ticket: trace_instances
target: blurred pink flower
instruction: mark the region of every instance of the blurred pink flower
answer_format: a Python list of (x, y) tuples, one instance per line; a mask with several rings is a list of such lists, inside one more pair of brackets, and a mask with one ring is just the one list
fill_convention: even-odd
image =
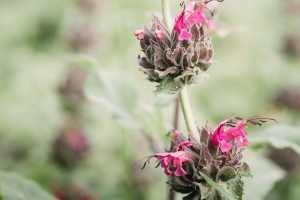
[(206, 15), (203, 12), (204, 7), (205, 9), (205, 4), (201, 4), (194, 12), (189, 15), (187, 19), (190, 24), (196, 23), (198, 24), (202, 22), (204, 22), (209, 30), (210, 26), (211, 28), (212, 22), (208, 20)]
[(136, 30), (135, 29), (134, 34), (137, 38), (139, 40), (143, 40), (144, 38), (144, 31), (142, 30)]
[(157, 29), (154, 31), (154, 33), (157, 39), (162, 40), (163, 38), (163, 32)]

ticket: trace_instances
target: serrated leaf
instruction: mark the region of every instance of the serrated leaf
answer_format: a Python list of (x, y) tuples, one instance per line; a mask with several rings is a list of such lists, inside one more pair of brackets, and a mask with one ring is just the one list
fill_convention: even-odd
[[(220, 194), (222, 196), (223, 196), (229, 200), (237, 200), (237, 198), (236, 198), (227, 190), (222, 186), (212, 180), (204, 174), (200, 172), (199, 172), (201, 176), (205, 179), (207, 183), (217, 190)], [(215, 194), (215, 198), (214, 199), (218, 199), (216, 195)], [(209, 198), (212, 200), (213, 200), (213, 199)]]
[(174, 94), (178, 92), (183, 88), (185, 84), (183, 80), (181, 79), (174, 80), (172, 76), (171, 75), (167, 75), (157, 87), (155, 91), (154, 90), (155, 95), (157, 95), (161, 93), (166, 94)]
[(32, 181), (25, 178), (19, 175), (14, 173), (0, 172), (1, 194), (1, 200), (56, 200), (56, 199), (46, 192), (38, 185)]
[(299, 128), (287, 125), (275, 125), (263, 131), (260, 135), (259, 135), (252, 140), (251, 140), (250, 144), (250, 148), (255, 149), (253, 150), (258, 149), (263, 147), (267, 144), (272, 145), (273, 147), (281, 149), (286, 148), (290, 148), (292, 149), (299, 154), (300, 154), (300, 130)]

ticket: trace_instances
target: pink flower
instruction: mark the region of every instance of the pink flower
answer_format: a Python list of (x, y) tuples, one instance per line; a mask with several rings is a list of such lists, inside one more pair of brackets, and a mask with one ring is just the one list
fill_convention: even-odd
[(244, 147), (248, 145), (249, 143), (249, 142), (246, 137), (246, 133), (243, 129), (247, 123), (247, 120), (243, 120), (239, 122), (238, 122), (235, 127), (231, 127), (227, 129), (225, 133), (227, 137), (227, 140), (232, 140), (236, 138), (238, 146), (240, 147)]
[(182, 176), (186, 175), (186, 172), (183, 170), (182, 165), (183, 162), (187, 162), (189, 159), (189, 158), (186, 152), (182, 151), (176, 151), (178, 152), (162, 153), (158, 153), (153, 156), (154, 157), (160, 160), (161, 160), (161, 167), (165, 169), (164, 172), (167, 175), (172, 175), (173, 173), (174, 172), (169, 169), (170, 165), (172, 165), (177, 168), (176, 169), (174, 173), (176, 177), (177, 176)]
[(155, 35), (158, 40), (162, 40), (163, 38), (163, 32), (157, 29), (154, 31), (154, 33)]
[(188, 5), (181, 13), (178, 17), (175, 22), (174, 29), (178, 34), (179, 32), (179, 40), (182, 40), (191, 38), (191, 33), (187, 31), (187, 29), (190, 25), (195, 23), (198, 24), (205, 21), (207, 28), (210, 28), (212, 24), (212, 22), (208, 20), (206, 15), (204, 14), (203, 13), (203, 9), (205, 8), (205, 4), (201, 4), (194, 12), (194, 9), (196, 4), (195, 1), (191, 1)]
[[(232, 144), (228, 142), (234, 140), (237, 142), (238, 147), (243, 147), (248, 146), (249, 142), (247, 138), (246, 137), (247, 134), (244, 129), (247, 123), (251, 123), (255, 125), (261, 125), (269, 120), (271, 120), (276, 121), (276, 120), (268, 118), (251, 118), (246, 120), (244, 119), (236, 123), (231, 122), (232, 117), (221, 122), (218, 126), (214, 131), (211, 138), (212, 142), (215, 146), (220, 146), (221, 151), (224, 152), (228, 151), (232, 148)], [(226, 126), (230, 127), (225, 130)]]
[(142, 30), (136, 30), (135, 29), (134, 34), (137, 38), (139, 40), (143, 40), (144, 38), (144, 31)]
[(179, 131), (178, 130), (174, 130), (173, 133), (174, 140), (177, 141), (179, 133)]
[(233, 118), (228, 118), (220, 123), (215, 130), (212, 135), (211, 139), (214, 146), (219, 146), (220, 144), (220, 148), (222, 152), (225, 152), (231, 149), (232, 148), (232, 144), (228, 143), (227, 137), (224, 133), (224, 127), (226, 126), (227, 122), (228, 122)]
[(187, 25), (186, 21), (185, 20), (185, 10), (183, 10), (181, 14), (180, 14), (175, 22), (174, 29), (178, 34), (179, 32), (179, 40), (182, 40), (191, 38), (191, 33), (187, 32), (187, 30), (186, 30), (188, 26)]
[[(174, 174), (176, 176), (182, 176), (186, 175), (186, 173), (182, 167), (182, 163), (188, 161), (189, 159), (188, 154), (184, 151), (182, 149), (183, 146), (188, 147), (193, 145), (193, 143), (189, 141), (184, 141), (178, 145), (175, 151), (176, 152), (171, 152), (159, 153), (149, 156), (142, 169), (145, 167), (147, 162), (153, 157), (159, 160), (160, 160), (160, 164), (163, 169), (164, 167), (164, 173), (169, 176), (170, 175)], [(175, 141), (177, 140), (178, 136), (178, 132), (179, 131), (175, 130), (173, 132)]]
[(192, 14), (191, 13), (187, 19), (190, 24), (196, 23), (198, 24), (202, 22), (205, 22), (208, 29), (211, 27), (212, 23), (212, 22), (208, 20), (206, 15), (203, 12), (204, 7), (205, 9), (205, 4), (201, 4)]

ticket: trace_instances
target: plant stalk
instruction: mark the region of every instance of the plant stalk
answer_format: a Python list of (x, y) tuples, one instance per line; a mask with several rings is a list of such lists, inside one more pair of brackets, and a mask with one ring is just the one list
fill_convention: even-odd
[(199, 139), (198, 129), (197, 128), (196, 123), (194, 119), (192, 111), (189, 100), (188, 94), (185, 86), (179, 93), (179, 97), (182, 109), (182, 110), (184, 117), (187, 128), (189, 133), (195, 137), (195, 139)]
[(171, 12), (170, 9), (170, 0), (161, 0), (162, 10), (163, 21), (165, 25), (171, 34), (172, 26)]

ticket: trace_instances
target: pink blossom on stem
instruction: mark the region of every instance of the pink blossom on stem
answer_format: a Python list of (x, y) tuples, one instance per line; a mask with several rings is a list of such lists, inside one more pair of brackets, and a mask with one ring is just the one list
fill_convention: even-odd
[(201, 4), (196, 10), (194, 10), (196, 3), (195, 1), (190, 1), (190, 2), (187, 7), (183, 10), (176, 20), (175, 22), (174, 29), (178, 34), (179, 32), (179, 40), (190, 39), (192, 35), (191, 34), (191, 33), (187, 31), (187, 29), (190, 25), (195, 23), (198, 24), (202, 22), (204, 22), (209, 30), (210, 27), (211, 29), (212, 23), (211, 21), (207, 19), (207, 17), (203, 12), (204, 7), (205, 9), (205, 4)]
[(201, 4), (192, 14), (190, 14), (188, 18), (187, 17), (188, 22), (192, 24), (195, 23), (200, 24), (198, 23), (204, 22), (209, 30), (210, 26), (211, 28), (212, 22), (208, 20), (206, 15), (203, 12), (204, 7), (205, 9), (205, 4)]
[[(164, 167), (164, 173), (169, 176), (170, 175), (174, 174), (176, 176), (181, 176), (186, 175), (186, 173), (182, 167), (182, 163), (187, 162), (189, 159), (188, 154), (184, 151), (182, 149), (183, 146), (190, 147), (188, 146), (192, 146), (193, 143), (189, 141), (186, 141), (179, 144), (175, 152), (171, 152), (157, 153), (148, 157), (148, 159), (145, 163), (143, 167), (144, 168), (149, 159), (153, 158), (153, 157), (159, 160), (160, 160), (160, 164), (163, 169)], [(176, 131), (173, 132), (176, 134)], [(173, 170), (176, 169), (175, 171)]]
[(187, 162), (189, 159), (189, 158), (186, 152), (182, 151), (178, 151), (176, 152), (158, 153), (153, 156), (154, 157), (161, 160), (161, 167), (165, 169), (164, 171), (166, 175), (172, 175), (173, 173), (174, 172), (169, 169), (170, 165), (172, 165), (177, 168), (176, 169), (174, 173), (177, 176), (181, 176), (186, 175), (186, 172), (183, 170), (182, 165), (183, 162)]
[(246, 137), (246, 133), (244, 130), (245, 125), (252, 120), (242, 120), (232, 127), (232, 126), (225, 130), (226, 125), (228, 125), (228, 122), (233, 118), (229, 118), (221, 122), (215, 130), (212, 135), (211, 139), (214, 146), (220, 146), (221, 151), (224, 152), (228, 151), (232, 148), (232, 144), (228, 142), (234, 140), (236, 141), (238, 146), (240, 147), (244, 147), (248, 145), (250, 143), (249, 142)]
[(231, 119), (232, 118), (228, 118), (220, 123), (214, 131), (211, 138), (212, 142), (214, 145), (215, 146), (219, 146), (220, 144), (220, 148), (222, 152), (225, 152), (231, 149), (233, 145), (227, 142), (227, 138), (225, 134), (224, 133), (224, 129), (226, 125), (226, 123), (230, 121)]
[(137, 38), (139, 40), (143, 40), (144, 38), (144, 31), (142, 30), (136, 30), (135, 29), (134, 34)]
[(163, 32), (157, 29), (154, 31), (154, 33), (155, 35), (158, 40), (162, 40), (163, 38)]
[(225, 133), (227, 137), (227, 140), (233, 140), (235, 137), (237, 141), (239, 147), (244, 147), (248, 145), (249, 143), (246, 137), (246, 132), (243, 130), (246, 124), (247, 124), (247, 120), (243, 120), (239, 122), (238, 122), (235, 127), (231, 127), (227, 129)]
[(179, 131), (178, 130), (174, 130), (173, 133), (173, 137), (175, 141), (177, 141), (179, 133)]
[(182, 40), (191, 38), (191, 34), (186, 30), (188, 26), (187, 25), (186, 21), (185, 20), (185, 10), (183, 10), (175, 22), (174, 29), (178, 34), (179, 32), (179, 40)]

